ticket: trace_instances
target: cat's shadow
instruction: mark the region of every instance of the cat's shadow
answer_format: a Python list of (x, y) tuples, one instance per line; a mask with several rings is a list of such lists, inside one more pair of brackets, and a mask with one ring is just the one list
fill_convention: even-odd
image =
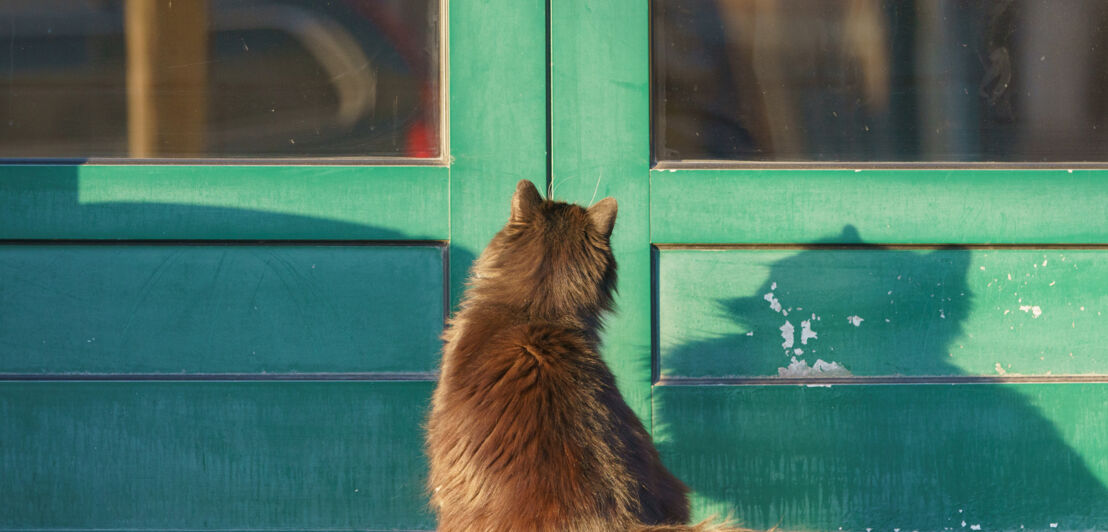
[[(1098, 529), (1108, 528), (1108, 489), (1067, 441), (1081, 438), (1074, 412), (1087, 385), (1071, 383), (928, 383), (888, 382), (826, 386), (761, 385), (734, 379), (744, 376), (810, 375), (819, 360), (826, 375), (899, 376), (965, 377), (956, 361), (966, 319), (975, 306), (966, 275), (973, 250), (954, 247), (925, 250), (866, 246), (851, 226), (841, 233), (800, 251), (745, 251), (768, 275), (754, 291), (717, 294), (717, 311), (731, 333), (673, 343), (663, 326), (657, 363), (662, 384), (654, 387), (654, 437), (667, 465), (695, 491), (693, 510), (701, 516), (730, 515), (746, 526), (790, 530), (938, 530), (977, 526), (984, 530), (1007, 530)], [(795, 326), (795, 345), (785, 350), (781, 327), (786, 320)], [(758, 271), (738, 259), (731, 268), (736, 276)], [(818, 335), (801, 345), (802, 320)], [(682, 384), (679, 377), (708, 379)], [(779, 312), (771, 308), (773, 298), (783, 306)], [(662, 269), (658, 284), (670, 282)]]

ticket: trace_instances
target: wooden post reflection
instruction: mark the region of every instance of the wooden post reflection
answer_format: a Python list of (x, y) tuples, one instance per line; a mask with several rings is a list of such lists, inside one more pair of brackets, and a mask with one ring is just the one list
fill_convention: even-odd
[(126, 0), (125, 23), (126, 28), (129, 153), (131, 157), (184, 156), (197, 156), (205, 153), (205, 134), (207, 114), (208, 30), (208, 0)]

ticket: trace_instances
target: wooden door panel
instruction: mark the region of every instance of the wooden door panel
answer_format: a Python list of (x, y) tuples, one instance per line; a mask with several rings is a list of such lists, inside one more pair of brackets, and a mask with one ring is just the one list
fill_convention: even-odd
[(1108, 375), (1108, 359), (1102, 346), (1104, 320), (1108, 318), (1108, 296), (1099, 287), (1108, 276), (1108, 263), (1104, 249), (942, 247), (818, 246), (814, 247), (699, 249), (665, 247), (656, 251), (659, 370), (660, 378), (912, 376), (990, 376), (995, 377), (1085, 375)]
[(654, 390), (655, 437), (666, 464), (694, 489), (694, 514), (732, 515), (754, 529), (813, 530), (944, 530), (949, 529), (1016, 530), (1102, 530), (1108, 510), (1108, 432), (1108, 384), (1039, 383), (1035, 384), (961, 384), (805, 386), (656, 386)]
[(0, 345), (5, 346), (0, 365), (1, 374), (161, 374), (409, 372), (429, 374), (437, 364), (446, 298), (444, 247), (431, 245), (396, 245), (96, 244), (15, 244), (0, 246)]
[(425, 472), (420, 425), (432, 386), (429, 382), (7, 382), (0, 384), (0, 490), (0, 528), (24, 530), (92, 529), (99, 530), (274, 530), (425, 529), (434, 527), (423, 497)]

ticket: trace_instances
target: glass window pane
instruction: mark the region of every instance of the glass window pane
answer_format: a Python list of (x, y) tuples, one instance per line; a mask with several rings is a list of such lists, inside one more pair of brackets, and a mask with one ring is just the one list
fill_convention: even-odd
[(1108, 2), (1099, 0), (653, 0), (653, 147), (656, 160), (836, 161), (996, 161), (1002, 162), (1107, 161), (1108, 153)]
[(437, 157), (441, 155), (440, 0), (0, 0), (0, 158), (106, 157), (159, 158), (231, 157)]

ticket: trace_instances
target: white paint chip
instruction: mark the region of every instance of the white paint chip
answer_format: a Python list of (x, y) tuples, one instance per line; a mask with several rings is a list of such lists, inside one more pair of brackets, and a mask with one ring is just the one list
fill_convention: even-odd
[(847, 317), (848, 322), (852, 324), (853, 326), (858, 327), (865, 320), (857, 315), (853, 315)]
[(790, 349), (794, 344), (794, 335), (795, 329), (791, 322), (787, 321), (780, 327), (781, 334), (784, 341), (782, 345), (783, 349)]
[(971, 530), (980, 531), (982, 528), (980, 524), (970, 525)]
[(769, 303), (772, 310), (779, 313), (782, 312), (782, 307), (779, 300), (775, 297), (773, 292), (769, 292), (763, 296), (763, 299)]
[(853, 375), (846, 368), (836, 362), (826, 362), (818, 358), (814, 365), (809, 366), (806, 361), (792, 357), (790, 364), (786, 367), (778, 367), (778, 377), (828, 377), (849, 376)]
[[(801, 331), (800, 335), (802, 344), (807, 345), (809, 339), (818, 339), (818, 333), (817, 333), (811, 329), (811, 320), (805, 320), (801, 322)], [(815, 319), (815, 315), (813, 314), (811, 319)]]
[(1036, 305), (1035, 306), (1027, 305), (1022, 305), (1018, 308), (1022, 311), (1031, 313), (1033, 318), (1038, 318), (1042, 313), (1041, 307)]

